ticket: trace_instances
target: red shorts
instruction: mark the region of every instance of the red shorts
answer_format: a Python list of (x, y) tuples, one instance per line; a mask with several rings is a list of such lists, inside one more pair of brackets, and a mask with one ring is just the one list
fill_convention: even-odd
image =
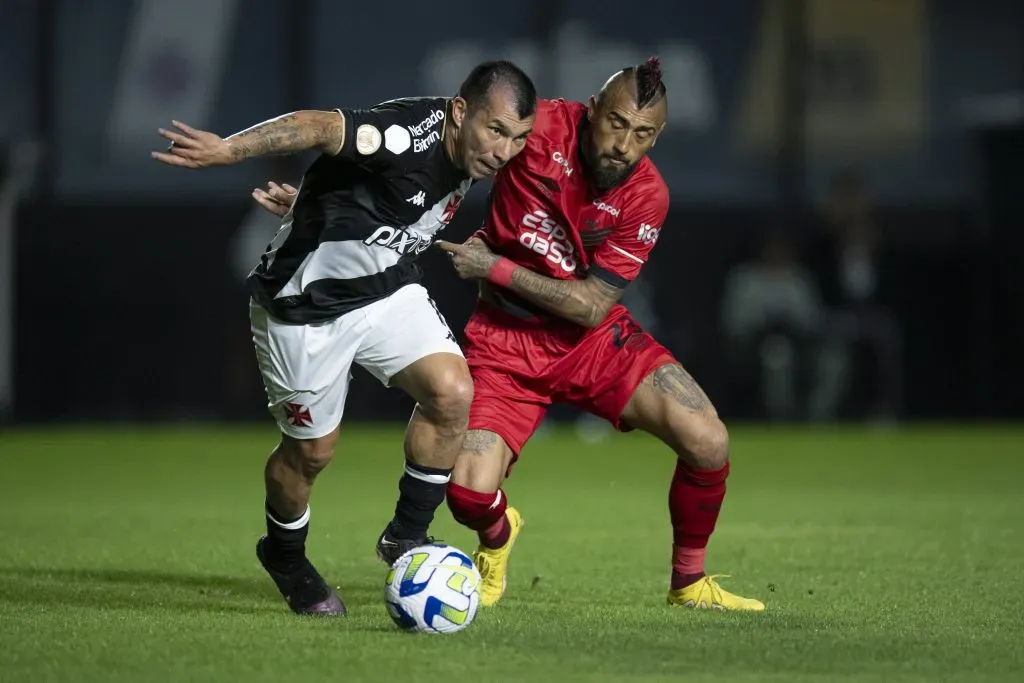
[(493, 431), (506, 442), (516, 457), (542, 420), (548, 406), (554, 403), (570, 404), (609, 421), (623, 432), (632, 428), (619, 419), (630, 398), (646, 376), (664, 364), (676, 362), (671, 353), (640, 328), (624, 307), (616, 305), (602, 324), (590, 331), (568, 323), (525, 321), (481, 302), (466, 326), (464, 349), (474, 383), (474, 397), (470, 413), (469, 429)]

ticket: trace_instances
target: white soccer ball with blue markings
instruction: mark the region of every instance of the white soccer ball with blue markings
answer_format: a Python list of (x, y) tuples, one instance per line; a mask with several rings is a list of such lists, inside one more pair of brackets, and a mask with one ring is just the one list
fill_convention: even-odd
[(443, 544), (432, 544), (415, 548), (402, 555), (389, 570), (385, 583), (386, 608), (393, 621), (403, 630), (431, 633), (454, 633), (467, 627), (474, 621), (479, 605), (478, 588), (481, 578), (470, 557), (458, 549)]

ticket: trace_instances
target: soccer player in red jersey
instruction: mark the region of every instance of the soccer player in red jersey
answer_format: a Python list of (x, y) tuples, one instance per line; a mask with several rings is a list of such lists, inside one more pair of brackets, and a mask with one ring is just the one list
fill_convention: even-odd
[(656, 436), (677, 454), (677, 463), (668, 494), (674, 544), (668, 604), (702, 608), (761, 611), (764, 603), (727, 592), (704, 569), (705, 550), (725, 496), (729, 435), (708, 397), (672, 354), (644, 331), (618, 301), (628, 283), (636, 277), (658, 239), (670, 203), (667, 187), (647, 155), (666, 123), (667, 103), (658, 59), (615, 73), (588, 103), (538, 99), (537, 121), (524, 151), (497, 174), (485, 226), (464, 244), (440, 242), (461, 278), (481, 280), (479, 303), (465, 330), (465, 353), (475, 383), (469, 429), (446, 495), (455, 519), (478, 533), (480, 546), (474, 556), (482, 577), (482, 605), (494, 605), (504, 593), (510, 552), (522, 525), (522, 515), (507, 503), (501, 484), (551, 403), (569, 403), (610, 421), (620, 430), (640, 429)]

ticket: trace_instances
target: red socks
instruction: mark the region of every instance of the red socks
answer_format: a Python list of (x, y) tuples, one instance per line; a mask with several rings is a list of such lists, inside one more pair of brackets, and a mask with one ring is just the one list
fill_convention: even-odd
[(725, 481), (729, 472), (729, 463), (716, 470), (693, 469), (680, 458), (670, 486), (669, 497), (669, 506), (674, 538), (671, 587), (675, 590), (690, 585), (704, 576), (704, 559), (709, 538), (714, 530), (726, 492)]
[[(713, 533), (725, 495), (729, 464), (715, 470), (695, 469), (679, 459), (671, 484), (669, 494), (669, 506), (673, 532), (672, 590), (690, 585), (704, 576), (704, 559), (709, 537)], [(456, 521), (478, 532), (481, 544), (490, 548), (499, 548), (507, 542), (510, 530), (505, 513), (507, 502), (502, 490), (484, 493), (471, 490), (449, 482), (446, 499)]]
[(458, 522), (469, 528), (477, 531), (481, 544), (489, 548), (499, 548), (508, 541), (511, 529), (505, 515), (507, 500), (501, 488), (496, 492), (481, 493), (449, 482), (446, 499), (453, 516)]

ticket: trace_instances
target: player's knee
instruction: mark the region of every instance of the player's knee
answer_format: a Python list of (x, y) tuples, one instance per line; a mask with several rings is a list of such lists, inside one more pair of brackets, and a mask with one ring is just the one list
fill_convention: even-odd
[(296, 439), (285, 436), (282, 441), (280, 447), (291, 466), (309, 479), (315, 478), (332, 460), (334, 452), (335, 439), (328, 437), (316, 439)]
[(431, 383), (429, 395), (421, 403), (424, 414), (437, 425), (453, 429), (465, 429), (468, 423), (470, 407), (473, 399), (473, 383), (467, 372), (444, 372)]
[(500, 489), (496, 491), (479, 491), (468, 488), (453, 481), (449, 483), (446, 493), (446, 501), (454, 519), (461, 524), (475, 530), (483, 530), (493, 525), (504, 515), (507, 504), (504, 496)]
[(727, 428), (717, 415), (711, 414), (702, 414), (687, 421), (682, 439), (689, 464), (698, 469), (719, 469), (727, 463), (729, 452), (729, 436)]
[(500, 486), (501, 474), (493, 472), (494, 467), (489, 467), (487, 462), (477, 454), (463, 451), (457, 459), (452, 472), (451, 483), (464, 488), (477, 491), (483, 491), (494, 490)]

